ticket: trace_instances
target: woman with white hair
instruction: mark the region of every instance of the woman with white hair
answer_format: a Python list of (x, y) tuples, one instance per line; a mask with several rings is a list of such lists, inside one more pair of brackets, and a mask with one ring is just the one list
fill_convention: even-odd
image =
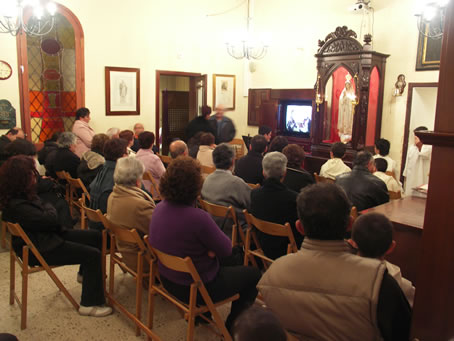
[[(127, 229), (136, 229), (141, 236), (147, 234), (150, 221), (155, 205), (151, 196), (141, 189), (142, 182), (142, 178), (145, 168), (142, 162), (134, 157), (118, 158), (114, 173), (114, 180), (115, 184), (107, 202), (107, 218), (117, 225)], [(137, 269), (137, 245), (121, 243), (117, 246), (122, 255), (125, 263), (133, 269)]]
[(45, 167), (46, 169), (46, 174), (54, 178), (58, 178), (57, 177), (55, 172), (60, 171), (66, 171), (74, 178), (78, 177), (77, 173), (77, 169), (80, 163), (80, 158), (75, 154), (76, 148), (76, 144), (77, 138), (75, 134), (71, 132), (64, 132), (60, 134), (57, 140), (57, 144), (58, 148), (50, 153), (46, 159)]
[[(283, 183), (286, 174), (288, 161), (286, 156), (280, 152), (270, 152), (263, 157), (262, 166), (265, 179), (260, 187), (251, 191), (251, 212), (256, 218), (267, 221), (280, 224), (290, 223), (298, 248), (300, 247), (303, 239), (302, 235), (296, 230), (295, 223), (297, 218), (296, 200), (298, 193), (286, 187)], [(286, 254), (288, 242), (288, 238), (284, 237), (277, 237), (263, 234), (259, 232), (258, 235), (261, 246), (266, 256), (272, 259), (276, 259)]]

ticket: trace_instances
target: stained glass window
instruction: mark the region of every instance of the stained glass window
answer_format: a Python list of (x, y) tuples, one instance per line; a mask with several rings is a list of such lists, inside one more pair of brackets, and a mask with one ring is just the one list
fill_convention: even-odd
[(54, 29), (47, 35), (42, 37), (35, 37), (27, 36), (28, 74), (31, 126), (31, 138), (33, 143), (42, 142), (51, 137), (54, 132), (70, 130), (75, 118), (75, 112), (77, 108), (76, 93), (76, 61), (74, 29), (68, 20), (62, 15), (57, 13)]

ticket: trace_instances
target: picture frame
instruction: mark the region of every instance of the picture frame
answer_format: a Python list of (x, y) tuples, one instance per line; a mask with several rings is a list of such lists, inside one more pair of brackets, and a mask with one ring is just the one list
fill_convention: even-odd
[[(435, 70), (439, 70), (440, 66), (441, 51), (442, 45), (442, 39), (440, 38), (436, 39), (428, 37), (419, 32), (417, 53), (416, 68), (415, 66), (416, 71)], [(425, 24), (425, 32), (430, 32), (430, 24)]]
[(223, 105), (225, 108), (225, 110), (235, 110), (236, 85), (236, 75), (213, 74), (213, 108), (215, 108), (219, 105)]
[(105, 68), (105, 88), (106, 110), (106, 116), (113, 115), (140, 115), (140, 68), (115, 67), (107, 66)]

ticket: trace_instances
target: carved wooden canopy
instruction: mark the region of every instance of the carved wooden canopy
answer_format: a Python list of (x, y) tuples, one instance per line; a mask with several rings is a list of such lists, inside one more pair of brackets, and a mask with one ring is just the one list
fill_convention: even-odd
[(319, 47), (317, 55), (325, 55), (341, 53), (345, 52), (349, 53), (362, 51), (363, 47), (360, 42), (356, 40), (357, 34), (346, 26), (337, 27), (335, 31), (328, 34), (325, 39), (318, 42)]

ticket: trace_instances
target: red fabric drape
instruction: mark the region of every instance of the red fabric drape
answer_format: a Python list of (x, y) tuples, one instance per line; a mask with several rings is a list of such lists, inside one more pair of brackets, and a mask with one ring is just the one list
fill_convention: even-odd
[(376, 138), (375, 133), (377, 114), (378, 99), (379, 85), (379, 75), (378, 71), (376, 67), (374, 67), (371, 73), (370, 81), (369, 94), (368, 114), (367, 119), (366, 142), (366, 146), (373, 146), (375, 142)]

